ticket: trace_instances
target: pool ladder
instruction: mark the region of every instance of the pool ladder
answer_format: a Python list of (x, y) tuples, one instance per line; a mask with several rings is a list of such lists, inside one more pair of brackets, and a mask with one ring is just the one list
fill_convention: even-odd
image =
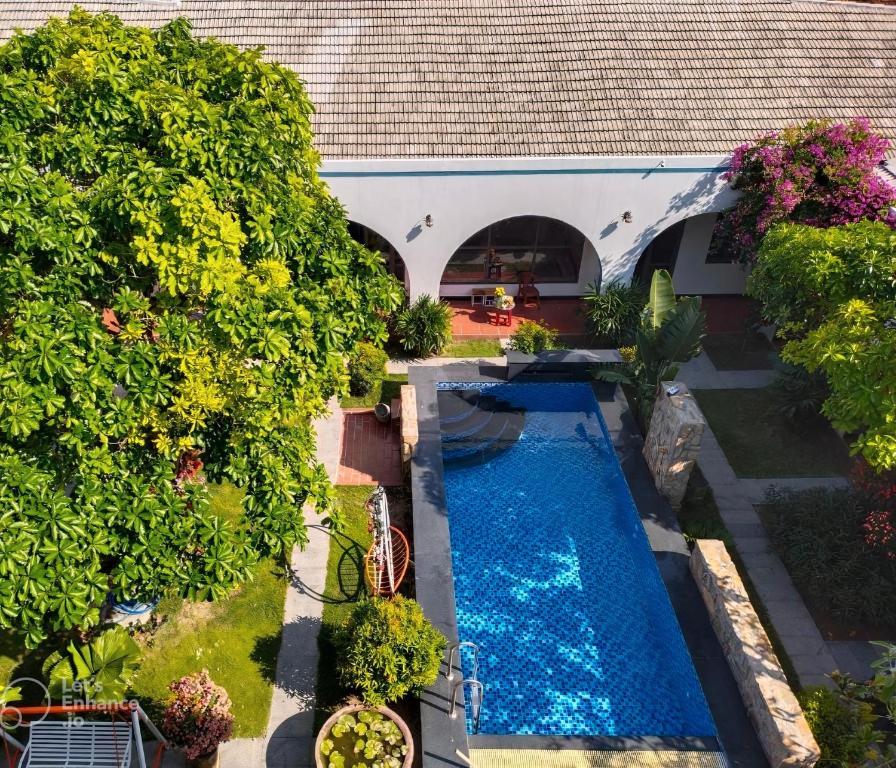
[[(474, 643), (469, 641), (464, 641), (451, 645), (448, 658), (448, 669), (446, 677), (449, 683), (453, 683), (451, 707), (449, 717), (456, 720), (458, 708), (458, 691), (463, 692), (466, 687), (470, 687), (470, 698), (473, 734), (478, 733), (480, 720), (482, 701), (484, 697), (484, 688), (478, 678), (479, 668), (479, 659), (480, 647)], [(462, 668), (460, 653), (463, 647), (471, 648), (473, 652), (473, 669), (471, 678), (463, 678), (455, 682), (454, 664), (456, 659)]]

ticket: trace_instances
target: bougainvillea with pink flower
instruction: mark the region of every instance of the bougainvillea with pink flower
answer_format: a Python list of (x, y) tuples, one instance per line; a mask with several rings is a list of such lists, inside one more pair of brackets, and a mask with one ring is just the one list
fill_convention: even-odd
[(860, 503), (867, 512), (863, 525), (864, 539), (869, 548), (892, 560), (896, 560), (896, 471), (877, 471), (861, 458), (856, 461), (850, 476), (850, 484)]
[(719, 216), (713, 248), (737, 261), (752, 263), (763, 236), (776, 223), (788, 221), (824, 227), (871, 219), (896, 223), (888, 208), (896, 202), (896, 188), (885, 180), (877, 170), (889, 147), (889, 141), (873, 131), (867, 119), (857, 118), (845, 124), (817, 121), (766, 134), (753, 143), (740, 146), (735, 150), (725, 178), (742, 194), (735, 206)]
[(213, 753), (221, 743), (228, 740), (232, 736), (234, 718), (231, 712), (231, 702), (226, 691), (213, 682), (207, 670), (203, 669), (200, 673), (186, 676), (170, 684), (169, 688), (173, 694), (164, 713), (163, 730), (173, 743), (184, 750), (187, 759), (192, 760)]

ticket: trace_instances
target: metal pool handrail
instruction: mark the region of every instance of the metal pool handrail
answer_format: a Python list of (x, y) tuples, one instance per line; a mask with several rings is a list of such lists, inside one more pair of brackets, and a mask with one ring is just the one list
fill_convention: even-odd
[[(475, 679), (465, 679), (458, 682), (454, 685), (452, 696), (452, 704), (450, 712), (450, 718), (456, 719), (457, 715), (457, 691), (463, 689), (466, 684), (471, 687), (471, 712), (472, 716), (473, 734), (478, 733), (480, 718), (482, 701), (484, 697), (484, 688), (481, 682)], [(477, 697), (475, 692), (479, 692)]]
[(454, 671), (454, 661), (456, 657), (461, 664), (460, 655), (461, 648), (466, 647), (472, 648), (474, 653), (473, 658), (473, 669), (471, 679), (478, 681), (479, 660), (478, 660), (480, 649), (478, 645), (471, 641), (462, 641), (451, 645), (449, 652), (448, 663), (448, 670), (446, 675), (447, 681), (453, 681), (455, 676)]

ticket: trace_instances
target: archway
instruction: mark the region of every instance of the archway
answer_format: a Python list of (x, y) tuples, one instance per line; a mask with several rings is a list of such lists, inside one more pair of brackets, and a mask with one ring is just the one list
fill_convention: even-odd
[(465, 293), (464, 287), (479, 284), (505, 284), (516, 283), (520, 272), (532, 272), (538, 284), (579, 284), (587, 238), (577, 229), (559, 220), (543, 216), (525, 215), (504, 219), (491, 224), (478, 231), (459, 246), (447, 263), (441, 278), (443, 295), (460, 295)]
[(714, 247), (715, 227), (718, 216), (717, 212), (708, 212), (688, 217), (674, 223), (658, 233), (643, 251), (635, 267), (632, 279), (648, 285), (654, 272), (659, 269), (665, 269), (671, 272), (677, 293), (697, 295), (724, 294), (742, 294), (747, 273), (741, 265), (732, 262), (728, 255)]
[(370, 250), (381, 254), (388, 272), (397, 278), (405, 287), (406, 291), (410, 289), (407, 272), (404, 262), (397, 250), (393, 247), (389, 241), (374, 230), (354, 221), (348, 221), (348, 227), (349, 233), (353, 239)]

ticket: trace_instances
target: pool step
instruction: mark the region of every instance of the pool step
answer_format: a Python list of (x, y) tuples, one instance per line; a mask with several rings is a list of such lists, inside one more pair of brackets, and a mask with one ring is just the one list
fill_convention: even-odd
[(517, 442), (525, 426), (525, 411), (493, 396), (482, 395), (476, 390), (444, 390), (438, 392), (438, 399), (442, 441), (443, 463), (453, 466), (470, 466), (486, 462)]

